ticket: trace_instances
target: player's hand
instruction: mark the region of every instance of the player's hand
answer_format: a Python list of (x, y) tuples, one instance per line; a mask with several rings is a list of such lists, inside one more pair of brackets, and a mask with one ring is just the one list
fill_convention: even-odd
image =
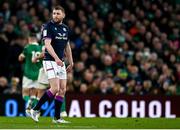
[(58, 58), (59, 59), (55, 59), (55, 61), (57, 64), (58, 65), (62, 67), (64, 66), (63, 62)]
[(38, 60), (36, 57), (34, 58), (32, 58), (32, 63), (36, 63)]
[(24, 54), (21, 53), (18, 58), (18, 59), (21, 63), (24, 59), (25, 58)]
[(66, 70), (67, 72), (71, 72), (73, 67), (73, 64), (71, 64), (67, 66)]

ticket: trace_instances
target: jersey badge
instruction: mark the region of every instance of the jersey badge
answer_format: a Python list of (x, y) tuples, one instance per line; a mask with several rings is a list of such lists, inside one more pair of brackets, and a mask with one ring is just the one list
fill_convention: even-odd
[(66, 28), (62, 28), (64, 29), (62, 30), (66, 32), (67, 31)]

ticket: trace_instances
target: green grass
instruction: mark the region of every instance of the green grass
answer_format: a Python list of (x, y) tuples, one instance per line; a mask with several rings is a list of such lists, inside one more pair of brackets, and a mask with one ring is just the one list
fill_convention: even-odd
[(0, 129), (26, 129), (73, 129), (100, 129), (98, 128), (107, 129), (114, 129), (118, 128), (121, 129), (125, 128), (130, 129), (155, 129), (153, 128), (160, 129), (172, 129), (172, 128), (176, 129), (180, 129), (180, 118), (173, 119), (159, 118), (155, 119), (149, 118), (67, 118), (65, 119), (72, 122), (69, 124), (54, 124), (52, 123), (52, 119), (49, 117), (41, 117), (39, 122), (37, 123), (35, 122), (31, 119), (27, 117), (0, 117)]

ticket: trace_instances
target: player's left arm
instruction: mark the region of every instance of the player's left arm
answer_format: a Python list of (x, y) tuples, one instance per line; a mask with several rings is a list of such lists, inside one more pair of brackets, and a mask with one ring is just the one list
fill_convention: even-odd
[(69, 41), (68, 42), (65, 49), (66, 54), (69, 64), (66, 70), (68, 71), (66, 72), (70, 72), (72, 69), (74, 64), (73, 60), (72, 53)]
[(26, 56), (27, 52), (27, 46), (24, 47), (26, 48), (24, 48), (22, 53), (18, 56), (18, 60), (19, 62), (23, 62)]

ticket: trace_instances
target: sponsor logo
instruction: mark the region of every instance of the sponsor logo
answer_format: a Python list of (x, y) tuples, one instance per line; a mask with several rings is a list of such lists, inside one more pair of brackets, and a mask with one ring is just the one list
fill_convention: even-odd
[(44, 37), (47, 36), (47, 30), (43, 30), (43, 35)]
[(62, 28), (64, 29), (62, 30), (66, 32), (67, 31), (66, 28)]
[[(130, 102), (129, 102), (125, 100), (118, 100), (114, 103), (111, 102), (111, 100), (104, 100), (106, 99), (99, 101), (95, 107), (92, 100), (84, 100), (84, 102), (75, 99), (73, 100), (72, 100), (70, 104), (69, 117), (98, 117), (96, 116), (103, 117), (112, 117), (114, 116), (120, 118), (124, 118), (131, 117), (135, 118), (139, 117), (143, 118), (147, 117), (154, 118), (158, 118), (162, 117), (169, 118), (176, 118), (176, 114), (172, 113), (172, 105), (171, 101), (168, 100), (164, 102), (163, 103), (157, 100), (151, 100), (150, 102), (146, 102), (145, 100), (136, 101), (138, 100), (133, 100)], [(82, 105), (83, 107), (80, 106)], [(83, 106), (82, 104), (83, 102)]]
[(62, 40), (60, 39), (64, 40), (67, 40), (68, 38), (66, 35), (66, 33), (59, 33), (57, 34), (59, 35), (54, 38), (57, 39)]

